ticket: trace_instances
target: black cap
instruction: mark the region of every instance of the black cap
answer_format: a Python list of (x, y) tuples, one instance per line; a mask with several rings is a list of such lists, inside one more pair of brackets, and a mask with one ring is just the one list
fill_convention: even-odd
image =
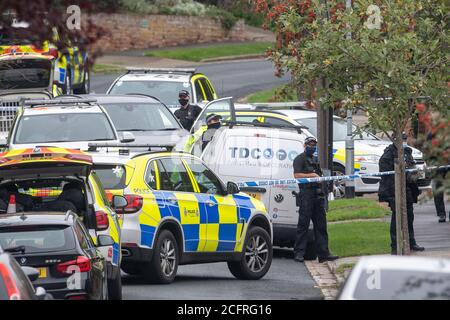
[(179, 93), (179, 97), (181, 96), (185, 96), (189, 97), (190, 95), (188, 91), (186, 90), (181, 90)]
[(313, 142), (317, 144), (317, 139), (314, 137), (310, 136), (305, 139), (305, 144), (309, 144), (309, 143)]
[(223, 118), (219, 115), (215, 114), (209, 114), (206, 118), (206, 123), (207, 123), (212, 120), (215, 119), (219, 120)]

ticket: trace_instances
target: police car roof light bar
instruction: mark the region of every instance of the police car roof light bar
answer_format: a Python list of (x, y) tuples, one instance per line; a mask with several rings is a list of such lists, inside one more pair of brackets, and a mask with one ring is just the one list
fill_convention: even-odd
[(127, 73), (155, 73), (159, 72), (172, 73), (185, 73), (192, 74), (196, 73), (196, 69), (194, 68), (127, 68)]
[(266, 128), (287, 129), (293, 129), (298, 131), (298, 133), (302, 133), (302, 129), (308, 129), (308, 127), (301, 125), (290, 125), (276, 124), (272, 124), (257, 122), (234, 121), (233, 121), (224, 121), (224, 125), (228, 125), (231, 130), (235, 125), (242, 126), (247, 126), (262, 127)]
[(39, 105), (46, 105), (44, 106), (53, 105), (68, 105), (85, 104), (92, 105), (90, 104), (95, 103), (98, 101), (95, 99), (82, 99), (76, 98), (72, 99), (66, 98), (62, 98), (64, 99), (54, 99), (48, 100), (42, 99), (22, 99), (22, 105), (25, 106), (31, 107)]
[[(121, 148), (125, 149), (142, 148), (147, 148), (149, 152), (150, 151), (155, 148), (165, 149), (168, 151), (172, 151), (175, 147), (175, 145), (159, 144), (139, 144), (117, 143), (90, 143), (88, 144), (89, 150), (87, 151), (96, 151), (98, 147), (99, 148)], [(120, 150), (119, 150), (119, 152), (124, 152)]]

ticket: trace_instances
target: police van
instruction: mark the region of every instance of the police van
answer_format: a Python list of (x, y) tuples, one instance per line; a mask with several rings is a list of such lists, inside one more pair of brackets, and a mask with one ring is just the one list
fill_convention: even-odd
[[(293, 161), (297, 155), (303, 152), (304, 146), (304, 140), (311, 134), (303, 127), (299, 126), (282, 125), (278, 126), (274, 125), (266, 126), (260, 123), (253, 123), (232, 121), (217, 130), (212, 140), (201, 153), (202, 160), (225, 181), (244, 182), (277, 179), (293, 179)], [(274, 245), (281, 246), (292, 246), (295, 240), (295, 236), (298, 219), (298, 210), (294, 193), (299, 191), (298, 185), (293, 184), (287, 185), (274, 185), (263, 187), (249, 187), (241, 188), (242, 191), (263, 202), (273, 222)], [(208, 114), (215, 113), (228, 114), (231, 119), (235, 113), (232, 98), (224, 98), (211, 103), (206, 106), (194, 124), (194, 128), (199, 128)], [(199, 139), (192, 148), (192, 152), (198, 154), (200, 150), (197, 146), (201, 139)]]

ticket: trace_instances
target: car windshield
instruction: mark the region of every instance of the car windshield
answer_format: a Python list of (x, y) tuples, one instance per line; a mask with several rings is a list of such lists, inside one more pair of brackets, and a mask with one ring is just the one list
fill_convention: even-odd
[(25, 253), (50, 252), (75, 249), (75, 242), (73, 234), (69, 226), (43, 226), (29, 225), (31, 226), (9, 227), (0, 228), (0, 246), (5, 249), (23, 246)]
[(416, 270), (405, 270), (380, 269), (376, 270), (364, 270), (361, 274), (355, 289), (354, 298), (366, 300), (411, 300), (450, 299), (450, 274), (446, 273)]
[[(347, 127), (346, 120), (342, 119), (338, 119), (334, 118), (333, 121), (333, 141), (345, 141), (347, 136)], [(308, 130), (312, 135), (317, 137), (317, 118), (303, 118), (294, 120), (301, 125), (308, 127)], [(363, 132), (356, 134), (354, 133), (359, 129), (353, 124), (354, 140), (377, 140), (377, 138), (371, 134), (367, 132)]]
[(126, 187), (126, 171), (124, 166), (118, 165), (96, 165), (94, 170), (101, 182), (105, 190), (112, 189), (122, 189)]
[(164, 106), (158, 103), (145, 104), (108, 104), (104, 105), (105, 108), (112, 120), (115, 126), (118, 131), (152, 131), (163, 130), (178, 129), (181, 127), (172, 113)]
[(52, 69), (52, 64), (50, 60), (38, 59), (18, 59), (16, 60), (0, 61), (0, 90), (13, 89), (22, 89), (45, 88), (50, 87), (50, 73)]
[(157, 98), (161, 101), (168, 106), (175, 106), (179, 105), (178, 98), (178, 93), (182, 90), (186, 90), (192, 93), (190, 84), (187, 82), (163, 81), (121, 81), (119, 80), (113, 87), (109, 93), (112, 94), (128, 94), (132, 93), (149, 95)]
[(16, 144), (64, 142), (89, 141), (99, 141), (116, 140), (114, 129), (108, 120), (105, 114), (101, 113), (64, 113), (62, 114), (52, 114), (29, 116), (23, 116), (19, 121), (14, 141)]

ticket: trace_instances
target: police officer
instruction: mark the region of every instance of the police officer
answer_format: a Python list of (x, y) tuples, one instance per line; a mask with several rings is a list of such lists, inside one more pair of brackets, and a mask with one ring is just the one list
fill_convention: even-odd
[[(308, 183), (306, 184), (299, 184), (300, 191), (298, 195), (297, 203), (299, 207), (299, 216), (296, 239), (294, 247), (294, 259), (299, 262), (303, 262), (307, 244), (308, 232), (311, 219), (313, 221), (316, 250), (320, 262), (337, 260), (339, 258), (330, 254), (328, 246), (327, 221), (326, 222), (325, 201), (327, 192), (322, 183)], [(322, 171), (318, 162), (314, 155), (317, 149), (317, 140), (313, 137), (307, 137), (304, 144), (305, 151), (296, 157), (293, 164), (294, 174), (294, 178), (316, 178), (322, 176)]]
[(199, 106), (190, 104), (189, 101), (189, 92), (185, 90), (181, 90), (179, 93), (179, 98), (180, 108), (173, 113), (179, 120), (184, 129), (190, 130), (194, 122), (202, 110)]
[[(396, 255), (397, 253), (396, 236), (396, 219), (395, 196), (395, 175), (389, 175), (381, 176), (381, 179), (378, 193), (380, 202), (388, 202), (390, 208), (392, 212), (390, 228), (391, 246), (391, 254)], [(417, 203), (418, 197), (420, 193), (417, 183), (417, 174), (406, 172), (406, 192), (407, 214), (409, 236), (410, 248), (413, 251), (424, 251), (424, 248), (418, 245), (415, 240), (413, 223), (414, 219), (413, 207), (413, 203)], [(397, 158), (397, 149), (393, 143), (385, 149), (383, 154), (379, 161), (379, 172), (394, 171), (394, 159)], [(403, 141), (405, 168), (410, 169), (415, 168), (415, 162), (412, 155), (412, 150), (407, 144), (406, 140), (407, 136), (403, 133)]]
[(223, 118), (219, 115), (213, 114), (211, 114), (206, 117), (207, 129), (202, 135), (201, 139), (202, 141), (202, 150), (204, 150), (208, 144), (213, 138), (216, 131), (221, 127), (221, 122), (219, 121)]

